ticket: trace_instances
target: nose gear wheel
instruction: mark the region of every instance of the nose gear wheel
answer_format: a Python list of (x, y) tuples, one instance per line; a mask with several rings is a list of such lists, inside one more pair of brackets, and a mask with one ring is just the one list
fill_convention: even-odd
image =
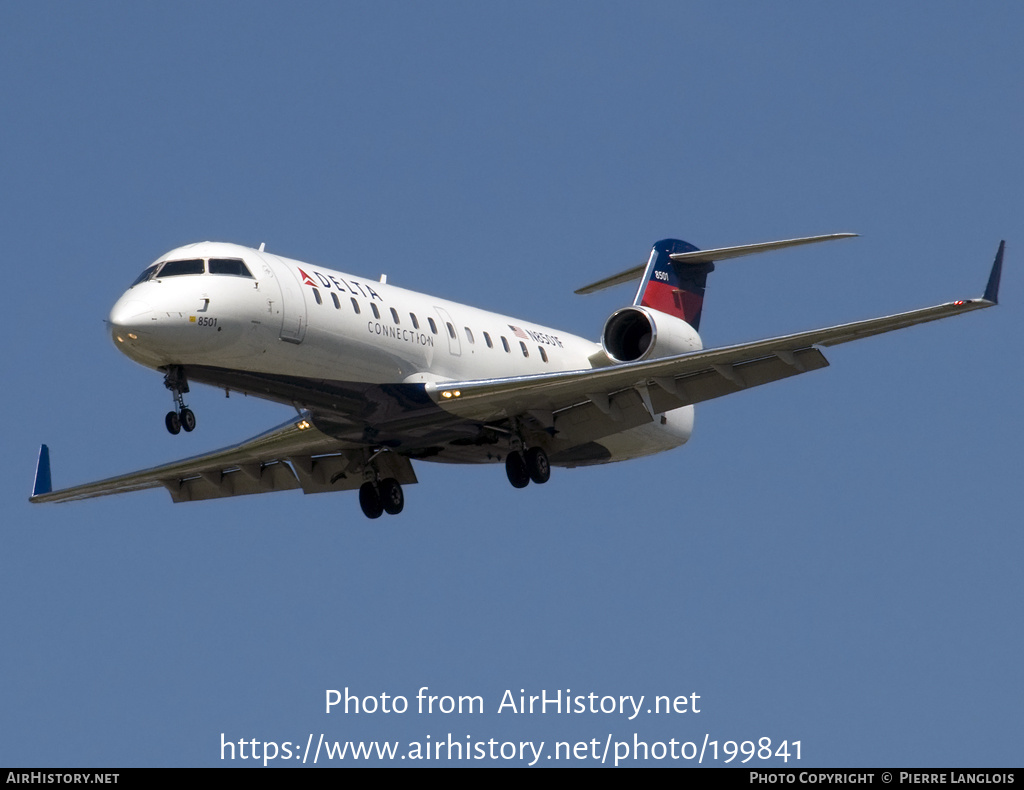
[(172, 435), (176, 435), (183, 429), (187, 432), (193, 431), (196, 426), (196, 419), (194, 414), (184, 403), (183, 394), (189, 391), (188, 382), (183, 369), (179, 366), (171, 366), (165, 375), (164, 382), (165, 387), (171, 391), (175, 406), (175, 410), (167, 413), (165, 417), (165, 426)]

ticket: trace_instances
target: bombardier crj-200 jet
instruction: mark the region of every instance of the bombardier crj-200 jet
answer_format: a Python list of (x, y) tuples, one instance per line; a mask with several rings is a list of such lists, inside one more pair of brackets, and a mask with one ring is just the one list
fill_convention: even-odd
[(828, 366), (820, 348), (996, 305), (1004, 245), (1000, 243), (983, 296), (873, 319), (707, 350), (698, 334), (707, 276), (721, 260), (856, 235), (845, 233), (706, 250), (675, 238), (656, 242), (647, 262), (578, 290), (587, 293), (640, 279), (634, 301), (606, 319), (599, 343), (552, 328), (428, 296), (375, 281), (233, 244), (205, 242), (174, 249), (145, 269), (110, 311), (109, 326), (116, 347), (138, 363), (162, 372), (176, 404), (165, 421), (171, 434), (195, 429), (196, 417), (183, 400), (193, 382), (293, 405), (299, 416), (248, 441), (200, 456), (53, 492), (48, 448), (42, 445), (31, 502), (65, 501), (162, 486), (179, 502), (299, 488), (308, 493), (358, 489), (361, 508), (370, 519), (403, 510), (403, 486), (417, 482), (412, 462), (503, 463), (512, 486), (547, 483), (552, 467), (576, 467), (624, 460), (669, 450), (687, 442), (693, 428), (694, 404)]

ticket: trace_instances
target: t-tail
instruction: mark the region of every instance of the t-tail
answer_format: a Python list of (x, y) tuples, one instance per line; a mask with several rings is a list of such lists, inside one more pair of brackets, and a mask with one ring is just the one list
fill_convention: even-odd
[(684, 263), (673, 260), (674, 255), (701, 252), (696, 246), (680, 239), (664, 239), (655, 243), (633, 305), (646, 307), (682, 319), (698, 331), (703, 305), (707, 277), (714, 269), (714, 262), (710, 260), (695, 261)]
[(578, 294), (590, 293), (640, 278), (640, 285), (633, 304), (683, 319), (698, 331), (700, 323), (708, 274), (713, 271), (715, 262), (757, 253), (831, 240), (854, 237), (854, 233), (840, 233), (706, 250), (701, 250), (688, 242), (677, 239), (665, 239), (654, 243), (648, 262), (611, 276), (577, 290)]

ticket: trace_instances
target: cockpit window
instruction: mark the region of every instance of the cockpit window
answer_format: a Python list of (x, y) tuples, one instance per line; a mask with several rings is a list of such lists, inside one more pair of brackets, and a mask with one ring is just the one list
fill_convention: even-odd
[(159, 272), (158, 277), (162, 278), (182, 275), (199, 274), (203, 274), (205, 270), (204, 261), (201, 259), (194, 259), (190, 260), (170, 261), (165, 263)]
[(133, 287), (149, 280), (182, 275), (204, 274), (208, 270), (210, 274), (227, 275), (255, 279), (243, 260), (231, 258), (210, 258), (208, 263), (202, 259), (192, 259), (160, 262), (148, 267), (129, 287)]
[(239, 259), (225, 259), (211, 258), (209, 261), (209, 273), (227, 275), (238, 276), (251, 278), (253, 277), (243, 261)]
[(156, 272), (159, 264), (155, 264), (145, 269), (130, 286), (133, 287), (152, 278)]

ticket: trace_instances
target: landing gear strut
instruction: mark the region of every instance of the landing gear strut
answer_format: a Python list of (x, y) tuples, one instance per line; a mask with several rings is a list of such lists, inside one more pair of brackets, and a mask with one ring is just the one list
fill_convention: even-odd
[(191, 432), (196, 426), (196, 419), (194, 414), (184, 403), (183, 394), (189, 392), (188, 382), (182, 366), (171, 366), (165, 375), (164, 382), (165, 387), (171, 391), (175, 404), (175, 410), (168, 412), (165, 417), (165, 426), (172, 435), (176, 435), (183, 429), (187, 432)]

